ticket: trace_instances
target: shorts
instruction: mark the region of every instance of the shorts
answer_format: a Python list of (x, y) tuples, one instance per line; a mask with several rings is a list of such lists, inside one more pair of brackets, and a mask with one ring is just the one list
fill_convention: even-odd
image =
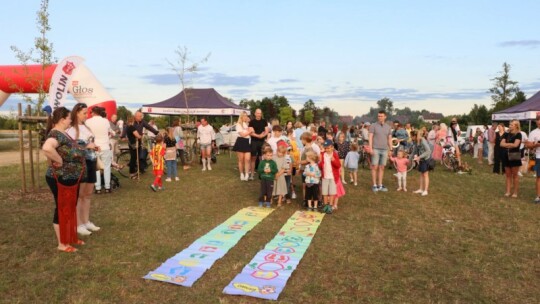
[(251, 139), (251, 156), (262, 156), (262, 147), (264, 143), (264, 141), (259, 141)]
[(97, 168), (97, 160), (86, 160), (86, 173), (81, 180), (81, 183), (91, 183), (93, 184), (97, 182), (97, 172), (96, 174)]
[(210, 148), (212, 144), (210, 143), (201, 143), (200, 146), (201, 150), (204, 150)]
[(427, 160), (420, 160), (420, 161), (418, 165), (418, 170), (420, 173), (424, 173), (428, 171), (429, 171), (429, 164)]
[(386, 149), (375, 149), (374, 147), (371, 157), (371, 165), (374, 166), (386, 166), (387, 162), (388, 154), (388, 150)]
[(319, 184), (311, 184), (310, 186), (306, 185), (305, 199), (307, 200), (318, 201), (319, 197)]
[(336, 195), (337, 191), (336, 183), (335, 183), (334, 179), (330, 179), (324, 178), (322, 180), (322, 194), (323, 196), (332, 195)]

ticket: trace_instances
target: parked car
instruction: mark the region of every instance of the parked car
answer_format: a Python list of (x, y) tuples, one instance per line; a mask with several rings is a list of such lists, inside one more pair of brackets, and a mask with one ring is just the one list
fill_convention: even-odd
[(219, 133), (220, 133), (223, 139), (223, 140), (222, 144), (225, 145), (234, 146), (235, 143), (238, 136), (238, 134), (236, 131), (236, 125), (233, 125), (233, 126), (227, 129), (225, 128), (221, 128)]

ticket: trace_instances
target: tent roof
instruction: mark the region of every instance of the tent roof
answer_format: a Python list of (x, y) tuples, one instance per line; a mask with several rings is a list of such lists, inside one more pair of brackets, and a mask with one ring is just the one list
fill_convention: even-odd
[(536, 119), (537, 114), (540, 114), (540, 91), (522, 103), (519, 104), (492, 114), (492, 119), (497, 121), (498, 120), (509, 120), (513, 119), (524, 120), (532, 120)]
[(143, 105), (143, 112), (153, 114), (187, 114), (188, 110), (190, 114), (197, 115), (238, 115), (243, 111), (249, 112), (250, 111), (237, 105), (223, 97), (214, 88), (200, 89), (185, 89), (187, 100), (187, 108), (185, 100), (184, 90), (172, 97), (163, 101), (151, 104), (147, 104)]

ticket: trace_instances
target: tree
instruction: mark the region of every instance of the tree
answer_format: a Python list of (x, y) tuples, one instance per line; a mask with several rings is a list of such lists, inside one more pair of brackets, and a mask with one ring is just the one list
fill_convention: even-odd
[(186, 106), (187, 114), (187, 118), (189, 122), (189, 111), (188, 98), (189, 93), (186, 87), (186, 73), (196, 74), (199, 68), (199, 65), (206, 62), (211, 54), (209, 53), (202, 59), (198, 62), (194, 62), (190, 59), (188, 50), (186, 46), (180, 47), (179, 45), (175, 51), (175, 52), (178, 57), (177, 60), (176, 65), (172, 62), (167, 59), (167, 61), (171, 67), (171, 70), (175, 72), (179, 78), (182, 89)]
[(486, 106), (482, 105), (478, 106), (479, 105), (475, 104), (474, 105), (470, 112), (468, 116), (469, 116), (470, 120), (469, 119), (468, 123), (473, 124), (480, 124), (484, 125), (488, 124), (491, 119), (489, 112)]
[(307, 124), (309, 124), (313, 122), (314, 116), (313, 111), (311, 110), (306, 110), (304, 113), (304, 122)]
[(385, 97), (377, 101), (377, 105), (379, 110), (384, 110), (389, 118), (390, 117), (393, 115), (394, 110), (393, 103), (390, 98)]
[[(47, 95), (47, 91), (43, 89), (45, 81), (44, 76), (44, 72), (46, 68), (57, 61), (53, 56), (53, 44), (48, 40), (47, 35), (51, 28), (49, 24), (48, 0), (42, 0), (41, 5), (36, 17), (37, 25), (40, 35), (34, 39), (34, 49), (31, 49), (26, 52), (20, 49), (16, 46), (11, 45), (11, 49), (15, 54), (15, 56), (24, 67), (30, 63), (36, 63), (41, 65), (41, 74), (38, 78), (36, 75), (31, 75), (29, 81), (36, 82), (32, 84), (37, 88), (38, 96), (37, 100), (34, 100), (26, 94), (21, 93), (23, 100), (33, 105), (33, 111), (39, 116)], [(37, 54), (34, 53), (35, 50)]]
[(499, 76), (491, 79), (493, 87), (489, 89), (489, 93), (492, 93), (491, 98), (493, 101), (493, 111), (499, 111), (507, 108), (512, 105), (510, 105), (510, 101), (514, 98), (515, 94), (519, 91), (518, 82), (510, 79), (510, 74), (511, 66), (505, 62), (503, 65), (503, 70), (499, 72)]
[(294, 123), (293, 110), (290, 106), (285, 107), (280, 109), (279, 117), (281, 125), (285, 125), (287, 121), (293, 121)]
[(128, 117), (133, 116), (133, 113), (124, 106), (119, 106), (117, 109), (117, 117), (119, 121), (121, 119), (125, 121)]

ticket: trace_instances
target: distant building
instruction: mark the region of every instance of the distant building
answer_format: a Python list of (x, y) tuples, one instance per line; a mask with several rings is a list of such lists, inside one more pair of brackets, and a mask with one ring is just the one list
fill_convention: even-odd
[(441, 113), (427, 113), (419, 116), (418, 119), (419, 120), (427, 122), (427, 123), (431, 123), (438, 122), (444, 118), (443, 114)]
[(405, 115), (394, 115), (391, 120), (392, 121), (397, 121), (401, 124), (404, 125), (410, 121), (410, 120), (409, 116)]

